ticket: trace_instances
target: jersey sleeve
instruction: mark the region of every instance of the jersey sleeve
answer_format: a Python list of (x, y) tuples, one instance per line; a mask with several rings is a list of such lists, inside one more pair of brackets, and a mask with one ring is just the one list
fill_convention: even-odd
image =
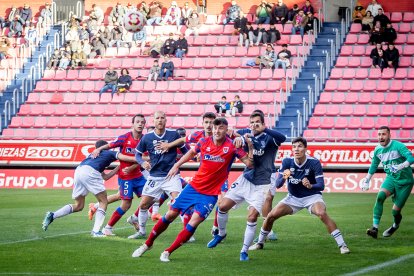
[(250, 133), (251, 131), (252, 130), (246, 128), (244, 129), (237, 130), (237, 133), (242, 136), (247, 133)]
[(286, 136), (279, 132), (278, 131), (267, 128), (266, 128), (264, 132), (273, 138), (273, 141), (276, 146), (280, 146), (286, 140)]
[(314, 163), (314, 167), (313, 165), (315, 177), (316, 183), (311, 183), (312, 185), (312, 189), (320, 191), (323, 191), (325, 187), (324, 183), (324, 179), (322, 167), (320, 161), (315, 159), (317, 161), (315, 162)]
[(119, 136), (113, 141), (109, 143), (109, 148), (115, 148), (123, 146), (124, 143), (126, 139), (126, 136), (124, 135), (120, 135), (122, 136)]
[(119, 159), (118, 158), (118, 157), (120, 153), (117, 151), (108, 151), (112, 159), (112, 162)]
[(197, 143), (197, 133), (191, 133), (190, 135), (186, 136), (186, 143), (192, 144)]
[(146, 135), (144, 135), (140, 141), (136, 149), (137, 153), (141, 154), (141, 155), (147, 151), (146, 142)]
[(243, 157), (247, 156), (246, 150), (245, 152), (242, 148), (236, 148), (235, 153), (237, 158), (240, 159), (245, 158)]
[(278, 172), (278, 176), (276, 180), (276, 187), (278, 188), (282, 187), (285, 182), (285, 179), (283, 179), (283, 171), (289, 166), (288, 163), (289, 159), (285, 158), (284, 160), (283, 158), (282, 164), (279, 169)]
[(370, 166), (368, 173), (372, 175), (375, 174), (376, 171), (380, 163), (380, 159), (377, 156), (377, 147), (374, 151), (374, 154), (371, 165)]
[(398, 150), (401, 156), (404, 156), (409, 163), (412, 164), (414, 163), (414, 158), (412, 154), (408, 148), (402, 143), (399, 143), (399, 145)]
[(194, 148), (194, 150), (197, 152), (195, 153), (199, 153), (201, 152), (201, 148), (202, 146), (205, 142), (205, 141), (203, 138), (199, 140), (199, 141)]

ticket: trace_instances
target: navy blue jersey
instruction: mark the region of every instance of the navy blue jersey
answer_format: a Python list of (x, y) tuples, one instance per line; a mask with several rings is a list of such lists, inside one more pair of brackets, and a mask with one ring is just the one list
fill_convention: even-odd
[[(252, 138), (253, 148), (254, 146), (253, 152), (254, 166), (251, 168), (246, 167), (243, 173), (244, 177), (249, 181), (255, 185), (264, 185), (272, 183), (270, 179), (272, 173), (276, 172), (276, 169), (274, 163), (277, 151), (280, 145), (286, 140), (285, 136), (277, 131), (266, 128), (265, 131), (253, 137)], [(242, 129), (237, 132), (241, 135), (252, 132), (249, 129)], [(248, 151), (248, 147), (246, 143), (245, 150)]]
[(79, 164), (82, 165), (87, 165), (102, 173), (105, 169), (105, 168), (109, 166), (112, 162), (117, 160), (119, 152), (111, 151), (107, 150), (103, 150), (96, 158), (91, 158), (91, 154)]
[[(322, 168), (320, 161), (312, 157), (308, 156), (303, 165), (297, 165), (294, 158), (287, 158), (283, 159), (282, 164), (279, 170), (279, 175), (277, 181), (277, 187), (281, 187), (284, 183), (282, 175), (284, 170), (289, 169), (291, 174), (287, 181), (288, 192), (292, 195), (300, 198), (316, 194), (320, 194), (324, 189), (324, 178)], [(302, 183), (302, 179), (307, 178), (312, 185), (311, 189), (306, 188)]]
[(177, 147), (184, 154), (188, 151), (185, 144), (181, 146), (171, 148), (169, 151), (163, 153), (162, 150), (158, 150), (156, 147), (162, 142), (170, 143), (176, 140), (181, 138), (179, 134), (174, 130), (169, 130), (167, 129), (162, 136), (158, 136), (155, 132), (151, 132), (143, 136), (137, 147), (137, 151), (136, 156), (141, 155), (145, 152), (149, 153), (151, 168), (150, 172), (150, 176), (157, 177), (165, 177), (176, 162), (177, 154)]

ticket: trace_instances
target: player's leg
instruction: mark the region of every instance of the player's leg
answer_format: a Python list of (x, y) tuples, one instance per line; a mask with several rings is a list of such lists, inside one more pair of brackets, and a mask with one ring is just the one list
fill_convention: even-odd
[(228, 180), (226, 180), (223, 184), (221, 188), (221, 192), (218, 197), (218, 201), (217, 206), (215, 210), (215, 216), (211, 233), (213, 237), (218, 234), (218, 207), (228, 190)]
[(42, 224), (42, 228), (46, 231), (49, 225), (56, 219), (70, 214), (74, 212), (78, 212), (84, 209), (85, 198), (84, 196), (80, 196), (75, 199), (75, 203), (73, 204), (68, 204), (53, 212), (47, 212), (44, 219)]
[[(269, 214), (272, 209), (272, 204), (276, 190), (276, 186), (275, 185), (271, 185), (268, 192), (267, 191), (265, 201), (262, 208), (262, 214), (263, 220), (266, 220), (267, 215)], [(267, 240), (273, 241), (277, 240), (277, 236), (276, 234), (272, 229), (267, 236), (266, 239)], [(258, 237), (253, 241), (256, 243), (257, 243), (258, 239)]]
[(227, 235), (226, 231), (228, 219), (228, 212), (231, 208), (237, 204), (234, 200), (226, 197), (224, 197), (220, 203), (217, 214), (218, 230), (218, 234), (214, 235), (213, 239), (207, 244), (207, 247), (210, 248), (216, 247), (221, 241), (225, 239)]
[(103, 224), (105, 218), (107, 206), (107, 195), (106, 191), (102, 191), (102, 192), (95, 194), (95, 196), (99, 202), (99, 206), (96, 213), (95, 218), (94, 227), (93, 225), (92, 233), (93, 237), (100, 237), (104, 236), (100, 230)]
[[(95, 216), (96, 211), (99, 206), (99, 203), (97, 202), (95, 203), (89, 203), (88, 217), (90, 221), (91, 219), (92, 221), (94, 214)], [(118, 192), (115, 194), (108, 195), (107, 198), (108, 204), (114, 203), (115, 202), (121, 200), (120, 194), (118, 189)]]

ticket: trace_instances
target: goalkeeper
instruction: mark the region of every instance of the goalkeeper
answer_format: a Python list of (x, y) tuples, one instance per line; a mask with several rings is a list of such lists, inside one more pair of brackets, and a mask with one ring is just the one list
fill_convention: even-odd
[(394, 218), (394, 222), (392, 226), (383, 232), (383, 237), (390, 237), (399, 227), (402, 218), (401, 211), (411, 192), (414, 182), (413, 173), (410, 165), (414, 163), (414, 158), (412, 154), (405, 145), (398, 141), (391, 140), (390, 129), (386, 126), (381, 126), (378, 130), (378, 137), (379, 145), (375, 148), (372, 163), (366, 177), (361, 186), (362, 190), (365, 191), (369, 189), (369, 183), (372, 176), (376, 171), (380, 162), (382, 162), (385, 172), (387, 176), (381, 186), (377, 196), (373, 211), (373, 224), (372, 228), (368, 229), (366, 233), (373, 238), (377, 238), (379, 225), (383, 211), (383, 205), (386, 198), (392, 195), (393, 204), (392, 213)]

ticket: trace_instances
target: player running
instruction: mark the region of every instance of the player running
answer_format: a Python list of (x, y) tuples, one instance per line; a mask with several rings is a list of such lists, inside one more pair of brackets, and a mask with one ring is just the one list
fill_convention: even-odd
[(236, 148), (231, 140), (226, 136), (228, 128), (228, 121), (224, 118), (218, 118), (213, 121), (213, 136), (200, 139), (195, 148), (190, 150), (186, 155), (173, 166), (168, 174), (168, 178), (174, 178), (181, 165), (190, 160), (199, 153), (201, 161), (200, 166), (194, 177), (172, 204), (169, 211), (157, 223), (154, 227), (148, 239), (143, 245), (133, 252), (132, 257), (140, 257), (151, 248), (156, 238), (167, 229), (170, 223), (175, 220), (177, 216), (192, 207), (194, 212), (189, 223), (177, 236), (174, 242), (161, 254), (160, 259), (163, 262), (170, 262), (169, 258), (172, 252), (177, 249), (188, 240), (194, 233), (199, 224), (205, 220), (213, 209), (218, 197), (223, 182), (227, 179), (231, 165), (235, 157), (237, 157), (248, 166), (252, 166), (253, 154), (253, 146), (250, 144), (248, 157), (245, 151)]
[(325, 225), (328, 231), (335, 240), (340, 250), (341, 254), (348, 254), (350, 251), (345, 243), (341, 233), (337, 228), (336, 224), (328, 215), (326, 211), (326, 205), (323, 200), (322, 195), (324, 188), (324, 178), (321, 164), (319, 160), (306, 155), (307, 149), (307, 140), (301, 137), (292, 140), (292, 151), (295, 157), (283, 159), (279, 172), (276, 184), (277, 188), (281, 188), (287, 179), (288, 195), (277, 204), (268, 215), (262, 226), (259, 237), (258, 242), (251, 246), (248, 250), (254, 250), (263, 249), (265, 239), (271, 229), (274, 222), (281, 217), (294, 214), (302, 209), (306, 208), (312, 214), (316, 215)]
[(403, 143), (395, 140), (391, 140), (390, 128), (386, 126), (381, 126), (378, 130), (378, 137), (379, 145), (375, 148), (372, 162), (367, 175), (364, 180), (361, 187), (363, 191), (369, 190), (369, 183), (371, 178), (376, 171), (381, 161), (384, 169), (387, 176), (381, 186), (377, 196), (373, 211), (373, 227), (367, 230), (366, 234), (376, 239), (378, 235), (378, 229), (383, 211), (383, 206), (384, 202), (389, 196), (393, 195), (392, 199), (393, 203), (392, 214), (394, 218), (394, 222), (392, 226), (387, 229), (383, 232), (383, 237), (390, 237), (398, 229), (402, 219), (401, 211), (410, 194), (414, 184), (413, 173), (412, 168), (409, 166), (414, 163), (414, 158), (412, 154)]

